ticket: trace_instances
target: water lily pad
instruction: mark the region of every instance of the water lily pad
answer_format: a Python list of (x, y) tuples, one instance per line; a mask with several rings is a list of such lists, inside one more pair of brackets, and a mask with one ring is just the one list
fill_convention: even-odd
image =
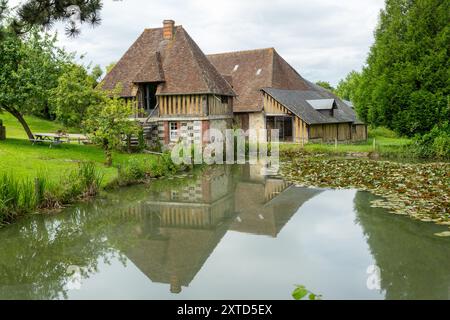
[(433, 234), (440, 237), (450, 237), (450, 231), (445, 231), (443, 232)]

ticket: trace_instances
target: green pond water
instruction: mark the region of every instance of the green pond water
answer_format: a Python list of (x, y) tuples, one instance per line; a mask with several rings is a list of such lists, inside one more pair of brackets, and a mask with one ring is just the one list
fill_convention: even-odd
[(375, 197), (369, 193), (352, 190), (328, 190), (296, 187), (276, 177), (261, 176), (259, 166), (217, 166), (191, 176), (155, 181), (149, 185), (124, 188), (91, 202), (80, 204), (53, 215), (37, 215), (0, 229), (0, 298), (5, 299), (288, 299), (298, 283), (327, 299), (450, 299), (450, 239), (435, 237), (434, 233), (449, 230), (444, 227), (415, 221), (370, 207), (370, 203)]

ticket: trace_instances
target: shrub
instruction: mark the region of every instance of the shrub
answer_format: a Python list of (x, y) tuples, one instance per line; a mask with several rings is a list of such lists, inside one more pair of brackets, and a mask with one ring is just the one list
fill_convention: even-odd
[(396, 138), (398, 137), (396, 133), (393, 131), (385, 127), (379, 126), (381, 127), (369, 127), (368, 132), (368, 137), (370, 138), (379, 137), (392, 138)]
[(428, 133), (424, 135), (420, 136), (416, 136), (414, 139), (414, 143), (412, 144), (413, 152), (420, 157), (425, 158), (431, 158), (450, 159), (450, 125), (447, 121), (445, 124), (439, 125), (434, 126), (432, 130)]
[(93, 196), (97, 194), (103, 179), (103, 175), (99, 173), (94, 162), (80, 162), (77, 174), (81, 185), (81, 189), (85, 196)]

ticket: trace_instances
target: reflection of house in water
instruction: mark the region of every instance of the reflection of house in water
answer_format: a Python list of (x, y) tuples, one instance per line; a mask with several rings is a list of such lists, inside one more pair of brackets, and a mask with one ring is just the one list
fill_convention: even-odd
[(317, 195), (320, 191), (315, 189), (301, 188), (292, 188), (290, 183), (278, 178), (261, 176), (259, 173), (261, 169), (260, 166), (242, 167), (243, 171), (241, 176), (241, 180), (237, 183), (235, 191), (235, 209), (237, 216), (230, 229), (241, 232), (263, 235), (267, 235), (276, 237), (281, 230), (290, 219), (306, 201)]
[(139, 241), (125, 252), (128, 258), (148, 277), (154, 282), (169, 283), (172, 293), (180, 293), (182, 286), (188, 286), (225, 234), (230, 229), (237, 231), (256, 234), (267, 234), (275, 237), (290, 218), (305, 201), (313, 197), (319, 191), (309, 190), (300, 192), (282, 180), (261, 177), (248, 168), (241, 172), (242, 180), (234, 181), (231, 167), (221, 166), (210, 170), (196, 181), (176, 189), (152, 193), (147, 201), (139, 208), (141, 221), (137, 224), (136, 231)]

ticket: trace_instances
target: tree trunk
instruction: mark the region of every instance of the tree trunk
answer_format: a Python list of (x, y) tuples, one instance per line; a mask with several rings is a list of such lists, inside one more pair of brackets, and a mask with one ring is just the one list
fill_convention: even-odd
[(32, 133), (30, 128), (26, 122), (22, 114), (14, 108), (9, 107), (5, 106), (2, 106), (4, 109), (12, 115), (20, 122), (24, 129), (29, 139), (34, 139), (34, 135)]
[(105, 155), (106, 157), (105, 166), (110, 167), (112, 164), (112, 153), (111, 149), (107, 148), (106, 150), (105, 148)]

